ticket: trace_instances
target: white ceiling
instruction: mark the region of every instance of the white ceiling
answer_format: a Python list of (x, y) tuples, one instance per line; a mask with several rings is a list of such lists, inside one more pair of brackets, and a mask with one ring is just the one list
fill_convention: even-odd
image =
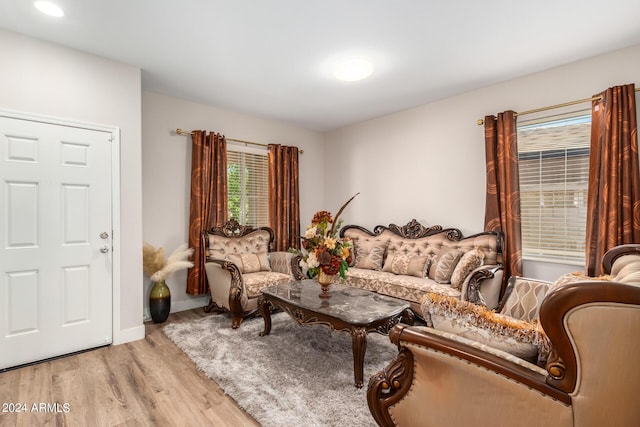
[[(29, 0), (1, 0), (0, 5), (0, 27), (140, 67), (145, 90), (323, 131), (412, 107), (640, 42), (640, 0), (494, 0), (483, 2), (472, 0), (323, 0), (53, 0), (65, 10), (65, 18), (57, 19), (40, 14)], [(368, 56), (375, 63), (375, 74), (365, 81), (347, 83), (335, 80), (330, 73), (330, 62), (343, 55)]]

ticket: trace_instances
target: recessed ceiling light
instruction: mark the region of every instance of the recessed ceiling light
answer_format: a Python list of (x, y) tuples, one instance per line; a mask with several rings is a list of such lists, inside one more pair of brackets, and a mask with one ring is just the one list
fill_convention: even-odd
[(50, 16), (56, 17), (60, 17), (64, 16), (63, 10), (58, 6), (52, 3), (45, 1), (37, 1), (33, 4), (39, 11)]
[(358, 58), (352, 58), (340, 62), (334, 66), (334, 75), (337, 79), (350, 82), (362, 80), (370, 76), (374, 72), (374, 67), (372, 63), (366, 60)]

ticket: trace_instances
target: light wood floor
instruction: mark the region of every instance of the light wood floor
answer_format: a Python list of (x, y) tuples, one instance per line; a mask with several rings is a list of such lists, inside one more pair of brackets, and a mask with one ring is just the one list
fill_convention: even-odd
[[(201, 308), (172, 314), (164, 325), (146, 323), (146, 339), (117, 346), (111, 346), (35, 365), (0, 373), (0, 410), (0, 426), (223, 426), (260, 426), (257, 422), (242, 410), (212, 381), (199, 372), (184, 353), (175, 346), (162, 332), (161, 327), (170, 322), (179, 322), (208, 315)], [(59, 404), (59, 412), (38, 413), (31, 411), (34, 403)], [(6, 405), (18, 403), (27, 405), (27, 413), (10, 413), (1, 411), (11, 409)], [(54, 404), (47, 409), (55, 410)], [(65, 414), (65, 403), (68, 409)]]

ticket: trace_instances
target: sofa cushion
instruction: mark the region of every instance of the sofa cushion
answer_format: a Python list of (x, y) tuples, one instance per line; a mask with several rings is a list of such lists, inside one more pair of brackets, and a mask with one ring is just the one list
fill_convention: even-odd
[(427, 278), (422, 278), (406, 275), (397, 275), (390, 272), (367, 270), (368, 269), (350, 268), (346, 273), (346, 283), (347, 285), (369, 290), (382, 294), (416, 303), (420, 303), (425, 295), (432, 292), (458, 298), (462, 297), (460, 291), (448, 285), (439, 284), (434, 281)]
[(387, 242), (373, 239), (366, 239), (361, 238), (354, 240), (355, 248), (355, 267), (358, 268), (374, 270), (381, 270), (383, 264), (385, 252), (387, 246)]
[(233, 262), (240, 269), (242, 273), (252, 273), (260, 271), (271, 271), (267, 252), (259, 252), (257, 253), (235, 254), (227, 254), (226, 259)]
[(474, 249), (465, 253), (456, 266), (451, 276), (451, 285), (457, 288), (461, 289), (462, 286), (467, 276), (474, 270), (483, 264), (484, 254), (482, 248), (474, 248)]
[(546, 362), (546, 357), (538, 358), (539, 348), (541, 354), (547, 355), (550, 344), (539, 323), (515, 319), (471, 303), (431, 293), (426, 295), (422, 303), (423, 314), (427, 325), (436, 329), (456, 334), (506, 352), (526, 360), (543, 364)]
[[(441, 284), (450, 283), (453, 272), (455, 268), (464, 253), (459, 250), (448, 250), (446, 249), (439, 252), (437, 256), (437, 261), (435, 261), (430, 270), (434, 268), (433, 278), (436, 282)], [(431, 274), (429, 276), (431, 279)]]

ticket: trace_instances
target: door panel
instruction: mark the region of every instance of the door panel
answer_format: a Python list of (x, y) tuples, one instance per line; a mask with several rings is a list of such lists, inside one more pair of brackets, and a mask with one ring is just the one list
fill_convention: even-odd
[[(0, 369), (106, 344), (112, 342), (111, 167), (111, 134), (108, 132), (0, 116), (0, 225), (2, 234), (0, 244)], [(100, 236), (107, 232), (107, 239)]]

